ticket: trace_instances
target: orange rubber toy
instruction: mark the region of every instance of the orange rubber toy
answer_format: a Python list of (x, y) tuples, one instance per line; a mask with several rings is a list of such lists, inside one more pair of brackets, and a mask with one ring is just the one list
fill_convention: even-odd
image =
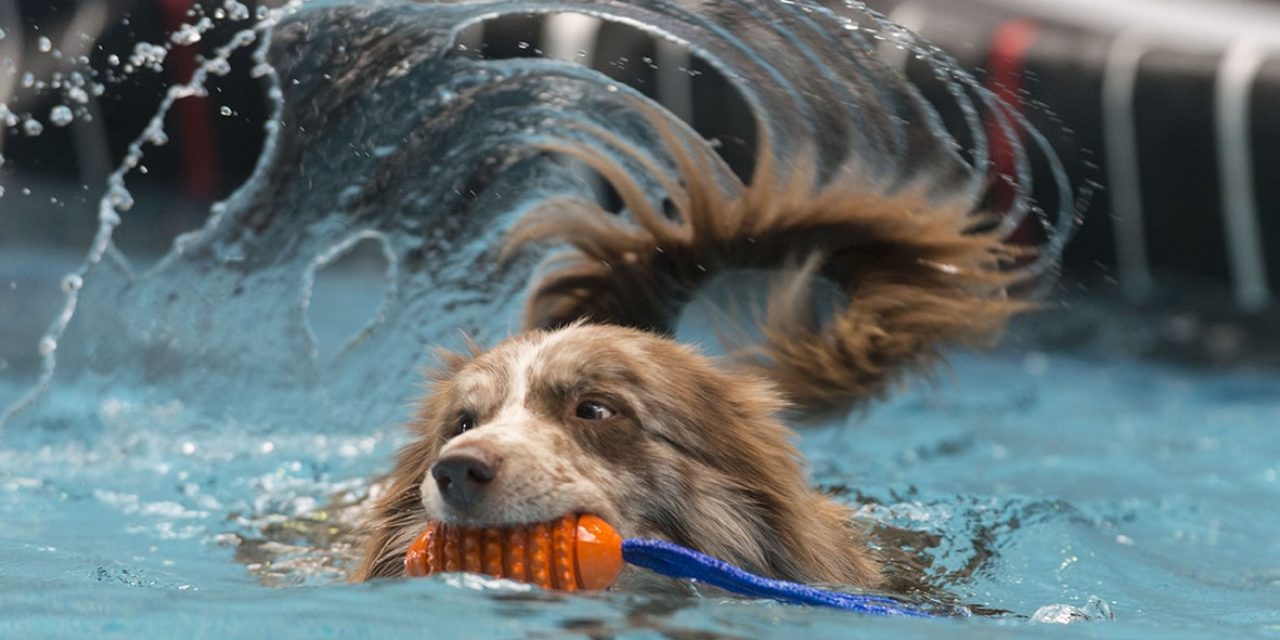
[(593, 515), (568, 515), (554, 521), (503, 528), (464, 527), (432, 521), (407, 550), (405, 561), (406, 573), (411, 576), (428, 576), (436, 573), (466, 571), (533, 584), (546, 589), (569, 591), (606, 589), (614, 583), (622, 568), (622, 538), (607, 522)]

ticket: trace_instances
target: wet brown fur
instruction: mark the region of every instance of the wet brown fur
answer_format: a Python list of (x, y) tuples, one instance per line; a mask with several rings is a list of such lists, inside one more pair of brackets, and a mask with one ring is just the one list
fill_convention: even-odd
[[(576, 433), (569, 452), (549, 451), (538, 455), (584, 455), (608, 462), (618, 478), (608, 488), (619, 510), (623, 535), (650, 535), (675, 540), (776, 578), (871, 588), (884, 583), (878, 565), (847, 508), (807, 487), (801, 462), (778, 415), (788, 406), (812, 413), (844, 410), (883, 391), (896, 375), (931, 364), (943, 343), (990, 341), (1010, 316), (1027, 306), (1004, 293), (1021, 275), (1009, 267), (1022, 252), (988, 229), (991, 220), (959, 204), (935, 203), (908, 192), (886, 195), (866, 186), (851, 167), (819, 186), (811, 154), (800, 154), (785, 171), (776, 163), (768, 136), (763, 134), (756, 174), (749, 185), (741, 184), (697, 135), (649, 111), (655, 131), (663, 140), (677, 171), (672, 176), (647, 158), (633, 155), (664, 188), (675, 215), (654, 206), (636, 180), (601, 151), (567, 143), (546, 148), (585, 161), (612, 184), (628, 210), (625, 219), (582, 200), (554, 200), (515, 223), (508, 251), (536, 242), (566, 243), (571, 249), (552, 258), (532, 282), (525, 314), (526, 333), (507, 341), (535, 340), (567, 326), (582, 362), (612, 362), (635, 377), (627, 393), (626, 431)], [(404, 550), (428, 519), (418, 487), (442, 447), (441, 429), (456, 395), (455, 379), (469, 368), (494, 366), (483, 352), (446, 356), (411, 428), (414, 440), (400, 452), (390, 485), (373, 509), (363, 563), (353, 575), (356, 580), (401, 575)], [(716, 363), (667, 338), (682, 307), (715, 273), (744, 267), (782, 270), (761, 319), (764, 343)], [(820, 276), (836, 283), (848, 301), (825, 323), (814, 317), (809, 291)], [(580, 325), (582, 319), (614, 327)]]
[[(867, 185), (853, 166), (839, 171), (824, 185), (817, 185), (814, 155), (802, 152), (785, 171), (776, 164), (768, 136), (764, 136), (752, 184), (744, 186), (700, 139), (654, 114), (651, 119), (678, 166), (679, 180), (661, 178), (676, 214), (669, 218), (652, 205), (635, 180), (599, 150), (568, 146), (553, 149), (579, 158), (605, 177), (621, 196), (630, 215), (627, 219), (604, 211), (594, 202), (571, 199), (550, 201), (516, 223), (509, 236), (508, 252), (533, 243), (567, 243), (572, 249), (551, 258), (531, 286), (524, 319), (527, 328), (558, 327), (581, 318), (670, 333), (682, 307), (700, 287), (718, 273), (734, 269), (767, 269), (784, 271), (774, 287), (761, 322), (765, 343), (740, 352), (737, 364), (775, 382), (794, 406), (813, 415), (843, 410), (882, 392), (901, 372), (924, 369), (937, 358), (937, 347), (949, 343), (981, 344), (992, 340), (1012, 315), (1029, 307), (1027, 302), (1008, 298), (1004, 292), (1025, 275), (1008, 267), (1032, 250), (1007, 244), (997, 231), (977, 231), (993, 225), (993, 218), (958, 202), (931, 202), (910, 188), (888, 196)], [(847, 305), (824, 323), (813, 316), (809, 292), (816, 276), (834, 282), (848, 298)]]
[[(879, 571), (849, 510), (807, 486), (799, 455), (789, 440), (793, 433), (775, 417), (785, 404), (767, 381), (723, 369), (691, 348), (647, 332), (622, 327), (577, 325), (558, 331), (569, 332), (563, 346), (548, 350), (529, 403), (538, 412), (564, 421), (564, 432), (571, 437), (559, 451), (537, 453), (558, 456), (588, 456), (604, 463), (610, 476), (603, 481), (613, 509), (611, 522), (623, 535), (665, 538), (700, 549), (764, 574), (803, 582), (872, 586), (880, 583)], [(455, 380), (485, 369), (506, 375), (504, 353), (515, 345), (543, 339), (549, 332), (534, 330), (473, 358), (449, 355), (412, 426), (413, 442), (400, 452), (390, 486), (374, 506), (364, 562), (353, 577), (358, 580), (401, 575), (404, 551), (428, 519), (419, 486), (446, 441), (458, 403), (474, 403), (482, 416), (500, 400), (460, 398)], [(618, 416), (602, 424), (579, 424), (562, 416), (585, 395), (603, 398), (618, 410)], [(584, 384), (576, 384), (575, 375), (596, 362), (607, 370)], [(480, 395), (504, 396), (498, 385), (486, 385)]]

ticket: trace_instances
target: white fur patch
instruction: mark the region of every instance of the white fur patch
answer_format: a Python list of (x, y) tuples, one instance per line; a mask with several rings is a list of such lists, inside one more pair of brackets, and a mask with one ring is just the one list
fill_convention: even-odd
[(440, 457), (469, 448), (480, 448), (500, 458), (499, 468), (483, 499), (465, 512), (460, 512), (445, 502), (433, 477), (428, 473), (420, 485), (423, 504), (433, 519), (479, 526), (489, 526), (548, 521), (570, 513), (591, 513), (615, 522), (618, 514), (607, 489), (611, 476), (600, 462), (587, 456), (564, 431), (566, 427), (536, 416), (528, 407), (528, 393), (532, 380), (542, 372), (542, 353), (565, 335), (563, 331), (550, 334), (540, 340), (520, 343), (511, 364), (507, 396), (496, 416), (449, 441), (440, 452)]

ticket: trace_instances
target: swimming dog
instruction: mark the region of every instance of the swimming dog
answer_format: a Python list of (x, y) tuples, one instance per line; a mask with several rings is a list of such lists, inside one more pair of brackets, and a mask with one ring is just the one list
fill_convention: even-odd
[[(445, 354), (409, 427), (412, 436), (366, 523), (362, 562), (351, 576), (356, 581), (403, 575), (404, 552), (430, 519), (491, 527), (546, 521), (571, 513), (595, 513), (624, 535), (668, 539), (767, 576), (795, 581), (873, 588), (886, 583), (880, 563), (848, 507), (810, 487), (785, 421), (840, 411), (884, 392), (901, 373), (929, 366), (944, 343), (989, 341), (1024, 304), (1006, 293), (1021, 277), (1015, 265), (1022, 250), (1005, 241), (988, 217), (963, 204), (939, 202), (907, 188), (888, 194), (867, 187), (850, 168), (819, 184), (812, 154), (798, 154), (787, 170), (779, 169), (768, 139), (761, 140), (756, 169), (749, 183), (737, 178), (693, 131), (655, 122), (675, 167), (666, 178), (654, 167), (671, 207), (654, 207), (638, 182), (606, 154), (571, 144), (547, 144), (547, 150), (576, 157), (609, 181), (625, 205), (627, 216), (612, 214), (587, 200), (562, 199), (547, 203), (512, 225), (508, 250), (550, 241), (570, 245), (535, 276), (526, 301), (525, 331), (487, 350)], [(759, 320), (760, 341), (713, 360), (670, 336), (681, 306), (713, 275), (738, 268), (780, 271)], [(835, 284), (842, 296), (831, 318), (817, 318), (812, 293), (819, 278)]]

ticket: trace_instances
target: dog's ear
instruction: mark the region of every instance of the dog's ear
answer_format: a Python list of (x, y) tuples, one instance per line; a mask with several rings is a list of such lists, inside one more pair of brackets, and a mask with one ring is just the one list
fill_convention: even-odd
[(427, 387), (416, 408), (416, 416), (407, 426), (413, 439), (397, 453), (397, 465), (391, 475), (383, 480), (385, 486), (365, 519), (362, 529), (366, 533), (363, 543), (363, 562), (349, 575), (352, 581), (359, 582), (377, 578), (403, 575), (403, 558), (408, 546), (426, 523), (426, 512), (421, 502), (420, 485), (439, 453), (438, 426), (448, 400), (448, 385), (482, 350), (473, 338), (464, 334), (463, 339), (468, 352), (464, 354), (442, 348), (435, 350), (436, 364), (424, 372)]
[(482, 354), (484, 350), (472, 335), (462, 332), (460, 338), (466, 351), (461, 353), (445, 347), (437, 347), (432, 350), (433, 363), (422, 369), (420, 373), (425, 382), (424, 384), (428, 400), (443, 385), (457, 376), (469, 363)]
[(447, 402), (448, 390), (453, 381), (482, 351), (478, 344), (469, 336), (463, 335), (468, 352), (464, 354), (441, 347), (434, 349), (435, 364), (421, 372), (425, 381), (423, 387), (424, 393), (420, 396), (415, 409), (416, 419), (407, 426), (418, 437), (430, 437)]
[(362, 545), (362, 562), (350, 575), (350, 581), (361, 582), (377, 578), (404, 576), (403, 562), (405, 553), (413, 540), (426, 525), (427, 517), (421, 501), (420, 486), (438, 452), (438, 441), (434, 438), (417, 438), (400, 450), (394, 472), (384, 480), (386, 486), (368, 514), (361, 528), (366, 533)]
[(485, 350), (470, 333), (463, 331), (458, 334), (466, 353), (460, 353), (444, 347), (437, 347), (432, 351), (436, 362), (435, 367), (425, 372), (428, 379), (433, 381), (451, 378), (456, 375), (470, 362), (482, 354)]
[(417, 405), (416, 416), (407, 426), (413, 439), (397, 453), (397, 463), (391, 475), (384, 479), (382, 491), (365, 519), (362, 529), (365, 533), (362, 564), (349, 576), (352, 581), (359, 582), (377, 578), (403, 575), (404, 552), (426, 524), (426, 512), (421, 500), (420, 485), (438, 455), (441, 443), (438, 433), (440, 418), (448, 402), (448, 386), (467, 364), (481, 352), (474, 340), (463, 336), (470, 354), (462, 354), (441, 348), (435, 351), (437, 365), (426, 372), (427, 388)]
[[(904, 371), (922, 369), (936, 360), (940, 345), (951, 342), (984, 342), (997, 334), (1010, 316), (1032, 305), (1009, 297), (1010, 289), (1036, 275), (1022, 266), (1031, 250), (1006, 242), (1007, 229), (965, 203), (931, 200), (924, 189), (879, 189), (860, 176), (856, 167), (839, 169), (819, 185), (816, 153), (799, 153), (779, 163), (763, 122), (755, 175), (745, 186), (697, 134), (651, 105), (636, 103), (666, 147), (674, 174), (632, 151), (629, 164), (648, 168), (671, 204), (672, 217), (659, 212), (618, 160), (597, 149), (560, 144), (551, 149), (581, 159), (607, 179), (621, 195), (629, 216), (612, 215), (590, 202), (557, 200), (537, 209), (513, 226), (507, 251), (534, 242), (563, 242), (573, 249), (550, 258), (532, 282), (525, 313), (526, 328), (553, 328), (583, 318), (668, 333), (697, 288), (718, 272), (731, 269), (783, 269), (786, 273), (774, 290), (761, 321), (764, 343), (738, 352), (740, 366), (774, 380), (792, 403), (811, 415), (845, 409), (880, 392)], [(835, 282), (846, 300), (827, 318), (817, 318), (808, 292), (819, 277)]]

